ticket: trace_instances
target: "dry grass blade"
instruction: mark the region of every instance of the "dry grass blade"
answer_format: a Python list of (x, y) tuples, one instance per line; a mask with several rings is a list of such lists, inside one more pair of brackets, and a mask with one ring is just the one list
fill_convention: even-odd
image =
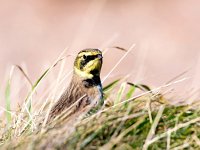
[[(51, 89), (52, 91), (56, 84), (58, 85), (62, 84), (65, 80), (67, 78), (71, 75), (69, 74), (72, 74), (73, 70), (69, 71), (69, 73), (63, 77), (62, 76), (62, 80), (59, 81), (59, 83), (56, 82), (52, 84), (53, 85), (49, 87), (51, 88), (48, 89), (48, 93)], [(48, 102), (51, 96), (50, 94), (46, 99), (45, 101), (40, 108), (38, 112), (38, 114), (42, 113), (44, 109), (44, 108)], [(39, 102), (38, 105), (40, 105)], [(51, 102), (50, 105), (52, 105)]]
[[(64, 69), (64, 65), (65, 63), (63, 60), (63, 64), (62, 62), (61, 66), (58, 76), (56, 84), (54, 90), (51, 100), (48, 111), (42, 126), (44, 129), (45, 124), (46, 125), (49, 115), (51, 108), (53, 104), (53, 102), (52, 102), (55, 98), (55, 97), (59, 83), (61, 76), (62, 73)], [(43, 105), (42, 110), (46, 104), (45, 102), (45, 105)]]
[(167, 82), (166, 84), (168, 84), (174, 81), (175, 80), (176, 80), (186, 74), (190, 69), (190, 68), (186, 70), (176, 76)]
[(44, 79), (51, 70), (53, 68), (61, 61), (65, 58), (60, 58), (64, 53), (66, 50), (64, 50), (60, 55), (57, 60), (53, 63), (53, 65), (48, 68), (39, 78), (34, 84), (32, 89), (30, 93), (28, 95), (25, 101), (25, 106), (29, 103), (30, 99), (36, 90), (42, 80), (43, 79)]
[(111, 139), (111, 141), (105, 145), (104, 145), (98, 149), (103, 150), (108, 149), (112, 149), (114, 145), (118, 144), (116, 143), (120, 143), (120, 142), (126, 134), (127, 134), (134, 129), (140, 124), (144, 121), (145, 116), (142, 117), (134, 124), (128, 128), (115, 138)]
[(29, 77), (28, 78), (27, 72), (26, 74), (24, 70), (21, 66), (17, 65), (13, 65), (17, 68), (18, 68), (23, 75), (31, 86), (33, 89), (33, 84)]
[(124, 48), (117, 46), (112, 47), (126, 52), (128, 51), (128, 50)]
[(153, 138), (152, 140), (148, 141), (149, 142), (145, 144), (149, 145), (157, 141), (162, 138), (166, 137), (170, 132), (170, 134), (174, 132), (175, 132), (180, 129), (188, 126), (192, 124), (196, 123), (200, 121), (200, 117), (193, 119), (185, 123), (178, 124), (177, 126), (173, 128), (168, 130), (168, 131), (161, 134)]
[(102, 84), (110, 75), (117, 67), (128, 54), (132, 51), (135, 46), (135, 44), (133, 44), (129, 49), (120, 59), (115, 65), (104, 78), (102, 81)]
[(178, 146), (170, 150), (182, 150), (190, 147), (189, 143), (185, 143), (185, 144)]
[[(26, 98), (23, 106), (25, 107), (22, 107), (21, 112), (27, 111), (26, 112), (28, 113), (29, 119), (28, 123), (24, 125), (23, 129), (20, 132), (20, 134), (24, 132), (27, 127), (31, 122), (32, 126), (32, 129), (37, 127), (36, 126), (36, 125), (33, 119), (33, 117), (30, 111), (31, 111), (32, 106), (31, 99), (32, 101), (32, 97), (36, 90), (42, 80), (43, 79), (44, 79), (51, 70), (53, 68), (61, 61), (63, 60), (63, 55), (67, 49), (65, 49), (59, 56), (55, 62), (44, 72), (34, 84), (31, 91), (28, 94), (27, 98)], [(17, 124), (19, 124), (23, 117), (23, 115), (19, 115), (17, 119)]]
[(161, 105), (158, 112), (156, 117), (152, 125), (148, 135), (145, 141), (145, 143), (143, 147), (143, 150), (147, 150), (148, 148), (148, 144), (151, 139), (152, 139), (155, 134), (156, 129), (161, 118), (164, 110), (165, 109), (165, 105)]
[(148, 91), (133, 97), (129, 99), (123, 101), (113, 106), (103, 110), (100, 112), (104, 112), (115, 107), (120, 106), (118, 105), (123, 105), (123, 104), (134, 100), (138, 98), (148, 94), (152, 92), (154, 92), (163, 88), (165, 88), (173, 85), (184, 81), (188, 79), (189, 78), (184, 78), (179, 80), (178, 80), (168, 84), (164, 85), (161, 86), (151, 90), (152, 91)]

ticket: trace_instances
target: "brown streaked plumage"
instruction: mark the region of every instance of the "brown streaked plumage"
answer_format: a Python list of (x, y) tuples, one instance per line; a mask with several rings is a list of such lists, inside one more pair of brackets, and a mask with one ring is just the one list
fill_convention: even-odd
[(68, 87), (56, 103), (52, 108), (49, 115), (48, 122), (50, 122), (55, 118), (61, 114), (64, 113), (70, 109), (71, 114), (73, 114), (81, 111), (87, 106), (95, 107), (103, 104), (103, 100), (102, 87), (100, 79), (100, 74), (102, 63), (102, 54), (100, 50), (96, 49), (86, 49), (81, 51), (80, 51), (77, 56), (74, 63), (74, 70), (72, 78), (70, 83)]

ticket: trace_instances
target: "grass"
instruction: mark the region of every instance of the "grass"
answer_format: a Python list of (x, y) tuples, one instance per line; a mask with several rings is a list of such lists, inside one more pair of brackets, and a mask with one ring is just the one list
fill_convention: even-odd
[[(199, 149), (200, 145), (200, 103), (197, 102), (190, 105), (171, 105), (169, 101), (165, 97), (164, 93), (157, 92), (161, 89), (164, 89), (184, 81), (185, 79), (176, 80), (151, 90), (148, 85), (140, 84), (135, 84), (128, 82), (126, 76), (116, 80), (104, 87), (105, 105), (98, 112), (86, 117), (86, 114), (78, 114), (73, 116), (68, 119), (63, 119), (68, 111), (62, 116), (58, 118), (51, 124), (45, 124), (48, 114), (53, 102), (51, 98), (55, 98), (58, 92), (58, 88), (68, 77), (71, 71), (66, 76), (62, 64), (57, 80), (51, 84), (44, 95), (39, 95), (37, 99), (37, 103), (34, 104), (36, 91), (48, 75), (62, 59), (63, 52), (55, 62), (48, 68), (41, 75), (33, 85), (28, 76), (22, 68), (17, 67), (29, 83), (31, 89), (28, 93), (25, 99), (20, 105), (19, 109), (12, 111), (11, 106), (12, 83), (11, 81), (14, 69), (12, 68), (5, 90), (6, 107), (1, 109), (5, 111), (5, 116), (1, 115), (0, 130), (0, 148), (3, 149), (85, 149), (98, 149), (102, 150), (107, 149), (144, 149)], [(133, 48), (134, 44), (113, 68), (103, 80), (104, 82), (112, 72)], [(42, 101), (38, 101), (42, 96)]]

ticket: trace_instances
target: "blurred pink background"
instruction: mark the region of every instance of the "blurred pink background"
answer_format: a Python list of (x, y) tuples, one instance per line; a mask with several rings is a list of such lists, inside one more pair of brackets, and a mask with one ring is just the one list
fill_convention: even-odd
[[(112, 74), (111, 77), (123, 76), (131, 73), (130, 82), (143, 82), (155, 86), (165, 83), (185, 70), (190, 69), (188, 76), (192, 78), (188, 87), (198, 87), (200, 79), (200, 62), (199, 58), (200, 54), (200, 2), (197, 0), (164, 0), (160, 1), (154, 0), (81, 0), (74, 1), (62, 0), (21, 0), (20, 2), (16, 0), (1, 0), (0, 3), (0, 64), (0, 80), (2, 84), (8, 77), (8, 72), (12, 64), (17, 64), (23, 66), (33, 81), (37, 79), (48, 65), (52, 63), (67, 46), (68, 48), (67, 54), (75, 54), (80, 50), (88, 47), (105, 49), (106, 47), (119, 46), (128, 49), (134, 42), (137, 46), (134, 49), (118, 67)], [(104, 58), (104, 66), (102, 72), (102, 77), (106, 75), (109, 71), (124, 54), (124, 52), (113, 49), (109, 49)], [(73, 57), (66, 60), (69, 61), (69, 66), (72, 66)], [(1, 83), (0, 88), (4, 88)]]

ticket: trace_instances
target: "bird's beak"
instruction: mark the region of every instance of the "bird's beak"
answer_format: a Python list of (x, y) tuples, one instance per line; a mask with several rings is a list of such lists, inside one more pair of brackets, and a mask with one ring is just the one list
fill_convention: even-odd
[(98, 54), (98, 59), (102, 59), (104, 57), (100, 54)]

